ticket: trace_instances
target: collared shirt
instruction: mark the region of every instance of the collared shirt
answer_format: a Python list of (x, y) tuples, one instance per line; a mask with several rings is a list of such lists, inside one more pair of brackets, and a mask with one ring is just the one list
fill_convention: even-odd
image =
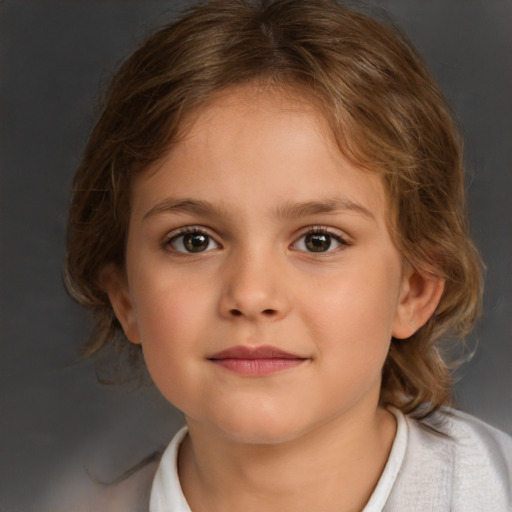
[[(512, 438), (502, 432), (467, 414), (457, 411), (450, 410), (422, 423), (407, 417), (397, 410), (392, 410), (397, 419), (397, 430), (390, 454), (384, 470), (363, 512), (512, 512)], [(177, 460), (180, 443), (188, 433), (184, 427), (175, 436), (163, 454), (152, 484), (149, 512), (191, 512), (180, 485), (177, 469)], [(442, 420), (442, 435), (435, 431), (435, 422)]]

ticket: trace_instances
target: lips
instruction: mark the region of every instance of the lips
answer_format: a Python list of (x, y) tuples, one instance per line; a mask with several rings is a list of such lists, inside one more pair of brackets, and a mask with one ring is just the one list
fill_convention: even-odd
[(287, 370), (300, 365), (308, 359), (292, 353), (286, 352), (276, 347), (268, 346), (251, 347), (243, 346), (235, 346), (214, 354), (208, 358), (208, 360), (225, 369), (242, 375), (253, 376), (262, 376)]

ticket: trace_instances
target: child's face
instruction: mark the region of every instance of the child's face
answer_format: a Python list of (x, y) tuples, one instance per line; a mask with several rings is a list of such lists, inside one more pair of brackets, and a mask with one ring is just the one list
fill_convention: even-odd
[[(185, 141), (178, 143), (160, 165), (135, 178), (127, 247), (126, 286), (121, 271), (108, 287), (111, 300), (130, 340), (142, 345), (147, 366), (158, 388), (197, 427), (212, 429), (239, 441), (276, 442), (293, 439), (333, 420), (362, 417), (377, 408), (382, 370), (392, 335), (403, 337), (409, 279), (386, 226), (385, 191), (378, 175), (353, 168), (330, 142), (324, 122), (310, 105), (271, 94), (258, 94), (247, 88), (234, 89), (218, 98), (200, 114)], [(268, 349), (258, 354), (249, 351), (262, 346)]]

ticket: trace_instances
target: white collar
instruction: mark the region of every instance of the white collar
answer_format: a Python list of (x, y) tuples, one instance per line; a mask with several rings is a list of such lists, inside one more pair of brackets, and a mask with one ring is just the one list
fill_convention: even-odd
[[(150, 499), (150, 512), (191, 512), (190, 508), (183, 493), (178, 476), (178, 456), (180, 444), (189, 431), (184, 426), (174, 437), (164, 452), (153, 481)], [(384, 470), (372, 495), (363, 512), (379, 512), (383, 510), (396, 480), (405, 456), (408, 440), (408, 427), (404, 415), (397, 409), (390, 409), (397, 421), (397, 430), (390, 454)]]

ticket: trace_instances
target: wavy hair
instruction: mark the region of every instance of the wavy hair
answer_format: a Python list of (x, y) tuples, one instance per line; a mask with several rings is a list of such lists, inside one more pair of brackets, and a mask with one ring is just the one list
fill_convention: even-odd
[(468, 233), (461, 140), (449, 106), (417, 51), (399, 29), (330, 0), (215, 0), (198, 6), (151, 35), (120, 67), (107, 90), (103, 112), (91, 135), (73, 182), (67, 234), (68, 247), (64, 280), (71, 295), (94, 314), (95, 328), (83, 351), (87, 357), (110, 345), (123, 349), (132, 364), (143, 364), (140, 346), (128, 343), (98, 277), (102, 268), (110, 262), (122, 267), (130, 208), (130, 188), (132, 177), (157, 161), (185, 134), (188, 120), (220, 92), (233, 85), (256, 83), (262, 87), (292, 90), (314, 103), (326, 117), (340, 151), (357, 167), (381, 174), (387, 192), (390, 233), (404, 260), (416, 270), (445, 278), (445, 290), (435, 314), (409, 340), (393, 340), (383, 371), (381, 403), (393, 405), (414, 416), (423, 417), (450, 401), (452, 381), (451, 364), (445, 353), (445, 339), (464, 337), (481, 310), (481, 261)]

